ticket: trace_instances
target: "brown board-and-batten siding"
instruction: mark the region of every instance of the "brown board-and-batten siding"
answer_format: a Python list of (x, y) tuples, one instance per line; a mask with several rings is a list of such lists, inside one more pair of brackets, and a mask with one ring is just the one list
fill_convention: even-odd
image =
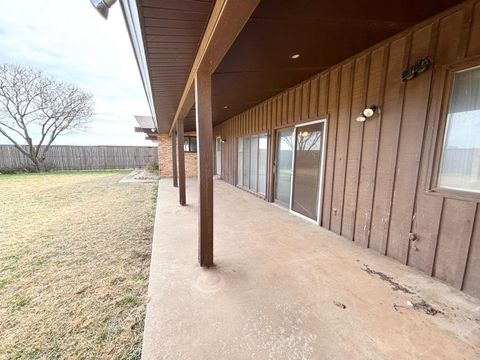
[[(272, 201), (273, 191), (271, 178), (275, 143), (275, 129), (315, 119), (327, 118), (328, 126), (325, 172), (322, 203), (321, 226), (365, 246), (419, 269), (475, 296), (480, 298), (480, 213), (478, 209), (478, 198), (464, 198), (427, 192), (443, 106), (448, 95), (445, 91), (447, 67), (467, 59), (477, 57), (480, 65), (480, 1), (467, 1), (371, 48), (298, 85), (279, 94), (215, 127), (214, 134), (226, 140), (222, 149), (222, 178), (234, 186), (236, 182), (236, 138), (261, 132), (269, 134), (269, 147), (267, 200)], [(432, 69), (407, 82), (401, 82), (401, 70), (426, 56), (431, 56), (435, 64)], [(354, 121), (362, 109), (369, 105), (378, 105), (380, 110), (377, 115), (363, 123)]]

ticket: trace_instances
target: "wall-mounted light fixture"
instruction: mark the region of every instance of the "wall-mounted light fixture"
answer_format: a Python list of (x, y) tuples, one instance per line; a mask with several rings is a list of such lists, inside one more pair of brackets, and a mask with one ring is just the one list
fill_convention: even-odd
[(361, 114), (362, 115), (357, 116), (356, 121), (359, 122), (364, 122), (366, 121), (366, 117)]
[(379, 107), (375, 105), (371, 105), (364, 109), (358, 117), (357, 115), (356, 121), (360, 122), (364, 122), (369, 118), (370, 118), (377, 112), (378, 108)]
[(226, 142), (227, 141), (226, 138), (222, 138), (220, 139), (222, 144)]
[(97, 10), (101, 15), (103, 17), (106, 19), (108, 18), (109, 10), (114, 4), (117, 0), (90, 0), (92, 4)]

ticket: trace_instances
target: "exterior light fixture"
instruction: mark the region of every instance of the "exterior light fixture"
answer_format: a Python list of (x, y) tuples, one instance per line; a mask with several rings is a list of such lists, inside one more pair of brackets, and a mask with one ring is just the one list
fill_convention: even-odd
[(92, 4), (97, 10), (100, 13), (102, 17), (106, 19), (108, 18), (109, 10), (114, 4), (117, 0), (90, 0)]
[(228, 105), (226, 105), (222, 107), (225, 109), (228, 109)]
[(224, 138), (222, 138), (220, 139), (222, 144), (226, 142), (227, 140)]
[(374, 115), (378, 109), (378, 106), (374, 105), (371, 105), (363, 110), (362, 112), (356, 119), (357, 122), (365, 122), (366, 120)]
[(289, 57), (292, 59), (298, 59), (300, 56), (300, 54), (294, 54)]
[(371, 105), (363, 110), (362, 114), (367, 118), (368, 118), (372, 117), (377, 110), (379, 108), (375, 105)]

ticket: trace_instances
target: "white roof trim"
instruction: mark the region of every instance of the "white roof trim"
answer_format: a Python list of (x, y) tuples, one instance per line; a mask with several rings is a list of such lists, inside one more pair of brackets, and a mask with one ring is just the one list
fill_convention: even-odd
[(142, 80), (144, 89), (152, 116), (155, 128), (157, 128), (157, 123), (155, 110), (147, 62), (145, 52), (141, 28), (137, 9), (136, 0), (121, 0), (120, 2), (126, 24), (129, 34), (133, 50), (134, 50), (135, 56)]

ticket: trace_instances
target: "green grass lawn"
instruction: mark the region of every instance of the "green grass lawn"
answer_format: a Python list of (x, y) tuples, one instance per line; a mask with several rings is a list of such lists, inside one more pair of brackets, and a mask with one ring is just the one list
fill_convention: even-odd
[(52, 359), (63, 358), (100, 359), (135, 359), (140, 357), (155, 206), (156, 183), (117, 183), (128, 172), (121, 171), (71, 172), (40, 174), (0, 175), (0, 359)]

